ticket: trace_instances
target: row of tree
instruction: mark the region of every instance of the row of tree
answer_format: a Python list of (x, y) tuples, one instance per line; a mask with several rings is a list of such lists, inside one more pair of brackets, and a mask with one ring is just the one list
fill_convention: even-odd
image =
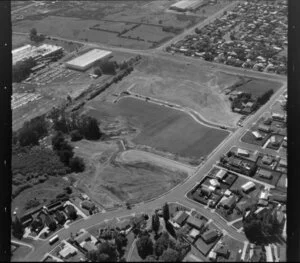
[(71, 135), (71, 141), (77, 141), (83, 138), (90, 140), (97, 140), (101, 138), (102, 134), (99, 128), (99, 123), (95, 118), (85, 115), (79, 116), (77, 112), (73, 113), (69, 116), (66, 115), (65, 112), (58, 109), (53, 109), (49, 115), (49, 117), (53, 122), (53, 127), (56, 131)]
[(62, 132), (59, 132), (55, 134), (55, 135), (52, 139), (52, 145), (53, 149), (57, 154), (59, 157), (61, 162), (63, 163), (71, 169), (71, 171), (77, 172), (81, 172), (85, 170), (85, 165), (83, 159), (79, 157), (74, 157), (74, 154), (73, 147), (66, 141)]

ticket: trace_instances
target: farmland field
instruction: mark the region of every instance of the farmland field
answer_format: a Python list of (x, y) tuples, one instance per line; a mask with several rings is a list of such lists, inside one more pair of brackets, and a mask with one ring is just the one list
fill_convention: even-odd
[[(54, 3), (50, 2), (35, 6), (23, 12), (23, 19), (18, 21), (13, 20), (13, 31), (28, 33), (30, 29), (34, 27), (41, 33), (52, 36), (57, 36), (75, 40), (94, 42), (99, 42), (105, 44), (137, 49), (145, 49), (153, 47), (153, 42), (160, 43), (176, 35), (175, 34), (162, 31), (162, 26), (172, 26), (176, 25), (179, 29), (187, 28), (203, 20), (203, 16), (194, 16), (190, 15), (165, 13), (165, 10), (169, 3), (165, 1), (142, 2), (138, 1), (114, 1), (110, 3), (106, 2), (85, 1), (84, 3), (79, 1), (61, 1)], [(137, 37), (140, 39), (127, 39), (116, 35), (124, 30), (129, 30), (135, 25), (141, 25), (135, 30), (127, 32), (128, 36)], [(144, 38), (145, 41), (139, 40)]]
[[(147, 145), (162, 151), (174, 153), (184, 157), (198, 158), (207, 156), (227, 136), (228, 132), (221, 130), (214, 129), (198, 124), (189, 116), (184, 113), (158, 105), (131, 98), (124, 98), (115, 104), (93, 101), (89, 105), (91, 108), (87, 114), (97, 118), (101, 121), (102, 118), (109, 117), (114, 117), (121, 116), (129, 121), (133, 125), (142, 131), (132, 140), (137, 144)], [(185, 127), (189, 127), (188, 131)], [(185, 136), (181, 136), (184, 132)]]

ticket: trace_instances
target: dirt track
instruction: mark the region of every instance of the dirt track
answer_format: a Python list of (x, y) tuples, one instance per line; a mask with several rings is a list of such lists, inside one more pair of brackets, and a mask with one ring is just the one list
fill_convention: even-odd
[(129, 150), (122, 153), (121, 153), (120, 157), (120, 161), (127, 163), (131, 163), (144, 162), (149, 163), (169, 170), (176, 171), (181, 170), (179, 171), (185, 172), (190, 175), (192, 174), (195, 169), (194, 167), (183, 164), (157, 155), (152, 153), (136, 150)]

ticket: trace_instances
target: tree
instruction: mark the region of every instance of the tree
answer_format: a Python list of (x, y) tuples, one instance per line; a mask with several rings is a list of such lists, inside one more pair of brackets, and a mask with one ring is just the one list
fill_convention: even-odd
[(116, 65), (114, 61), (104, 61), (106, 62), (101, 62), (97, 65), (97, 67), (98, 65), (103, 73), (104, 74), (111, 75), (115, 75), (116, 73)]
[[(117, 258), (117, 254), (116, 247), (108, 242), (103, 242), (105, 243), (101, 243), (98, 248), (98, 258), (97, 258), (99, 262), (116, 262)], [(102, 256), (100, 258), (100, 255), (104, 255)], [(105, 256), (106, 255), (108, 256)]]
[(70, 167), (72, 171), (77, 173), (79, 172), (83, 172), (85, 168), (85, 165), (83, 159), (79, 157), (74, 157), (69, 160), (69, 167)]
[(176, 233), (172, 224), (168, 221), (165, 222), (165, 223), (167, 231), (175, 238), (176, 238)]
[(170, 218), (169, 209), (169, 208), (167, 203), (165, 203), (165, 205), (163, 207), (163, 217), (166, 223)]
[(122, 251), (123, 247), (125, 247), (126, 246), (128, 241), (125, 235), (124, 234), (120, 234), (120, 233), (116, 235), (115, 240), (116, 247), (120, 255), (123, 254)]
[(39, 138), (37, 132), (30, 129), (30, 128), (25, 127), (21, 129), (19, 133), (19, 140), (20, 144), (22, 147), (27, 146), (31, 146), (40, 144), (39, 143)]
[(157, 261), (155, 257), (156, 256), (150, 255), (146, 257), (144, 261), (145, 262), (156, 262)]
[(160, 226), (160, 222), (159, 217), (156, 212), (153, 216), (152, 214), (152, 229), (155, 233), (155, 235), (157, 235), (157, 231), (158, 233)]
[(24, 233), (24, 229), (22, 224), (18, 217), (16, 215), (14, 222), (13, 220), (12, 228), (12, 232), (13, 236), (14, 236), (19, 239), (22, 239)]
[(94, 74), (98, 76), (101, 76), (102, 74), (101, 68), (99, 67), (95, 67), (94, 70)]
[(137, 244), (137, 248), (139, 256), (143, 259), (145, 259), (147, 256), (152, 254), (153, 252), (153, 243), (149, 236), (144, 235), (138, 239)]
[(53, 221), (51, 221), (49, 225), (50, 226), (48, 226), (50, 231), (55, 231), (56, 227), (56, 223)]
[(168, 248), (169, 244), (169, 236), (167, 232), (163, 232), (161, 236), (156, 240), (154, 247), (155, 256), (160, 257), (164, 251)]
[(191, 246), (190, 244), (186, 242), (177, 241), (175, 242), (169, 242), (169, 248), (170, 248), (178, 252), (178, 256), (177, 260), (180, 261), (182, 261), (188, 252), (191, 248)]
[(62, 144), (66, 142), (65, 141), (64, 136), (62, 132), (57, 132), (52, 138), (52, 146), (54, 151), (57, 151), (61, 150)]
[(80, 141), (82, 138), (83, 140), (83, 138), (82, 134), (79, 132), (80, 131), (76, 129), (76, 130), (71, 131), (70, 135), (71, 137), (71, 141)]
[(30, 40), (35, 40), (37, 36), (37, 32), (36, 28), (32, 28), (30, 31), (29, 36), (30, 36)]
[(100, 139), (102, 134), (101, 133), (98, 125), (98, 121), (94, 118), (87, 116), (82, 116), (82, 118), (79, 124), (79, 130), (81, 134), (83, 134), (86, 139), (91, 140), (96, 140)]
[(169, 248), (168, 249), (164, 251), (161, 257), (161, 260), (164, 262), (178, 262), (179, 257), (179, 253), (176, 250)]

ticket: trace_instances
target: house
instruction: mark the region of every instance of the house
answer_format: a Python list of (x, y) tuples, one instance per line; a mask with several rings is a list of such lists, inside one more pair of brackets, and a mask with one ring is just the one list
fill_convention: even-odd
[(215, 179), (210, 179), (209, 181), (212, 186), (216, 188), (220, 187), (220, 183)]
[(261, 134), (257, 131), (253, 131), (252, 133), (256, 140), (261, 140), (263, 138)]
[(286, 168), (287, 168), (287, 160), (283, 159), (282, 158), (279, 162), (279, 166)]
[(25, 215), (20, 218), (20, 221), (23, 227), (27, 227), (33, 220), (33, 218), (31, 214), (32, 213)]
[(192, 239), (194, 239), (199, 236), (200, 232), (199, 230), (193, 228), (190, 232), (189, 235)]
[(215, 176), (218, 180), (222, 180), (225, 176), (227, 173), (227, 171), (222, 169), (220, 169)]
[(79, 244), (80, 244), (85, 241), (90, 241), (91, 239), (91, 234), (87, 232), (84, 232), (80, 234), (81, 235), (76, 236), (74, 240)]
[(272, 118), (273, 120), (284, 121), (285, 120), (285, 116), (282, 114), (276, 113), (272, 113)]
[(241, 188), (245, 193), (249, 192), (255, 188), (255, 184), (252, 182), (250, 181), (241, 186)]
[(270, 141), (271, 144), (276, 147), (280, 145), (280, 142), (276, 136), (271, 136)]
[(271, 118), (267, 118), (262, 122), (266, 125), (271, 125), (272, 121), (272, 119)]
[(50, 204), (46, 207), (49, 214), (50, 213), (52, 214), (54, 212), (58, 210), (62, 210), (63, 208), (63, 203), (60, 201)]
[(266, 200), (268, 200), (268, 192), (266, 191), (262, 191), (260, 194), (259, 199)]
[(258, 126), (258, 130), (262, 131), (263, 132), (269, 133), (271, 130), (270, 126), (264, 125), (265, 124), (261, 124)]
[(187, 219), (186, 223), (194, 228), (198, 229), (199, 230), (204, 226), (204, 222), (201, 220), (193, 216), (191, 216)]
[(228, 197), (233, 193), (228, 189), (226, 189), (225, 193), (224, 191), (224, 196)]
[(185, 211), (180, 211), (173, 217), (172, 221), (180, 226), (183, 226), (185, 222), (189, 216)]
[(261, 199), (259, 201), (258, 199), (257, 205), (259, 206), (266, 207), (269, 203), (267, 200)]
[(59, 254), (63, 259), (67, 259), (77, 254), (77, 249), (74, 247), (70, 245), (66, 245), (60, 252), (59, 250)]
[(212, 251), (211, 251), (208, 256), (209, 260), (214, 261), (216, 260), (217, 256), (216, 252)]
[(230, 251), (229, 250), (226, 246), (222, 245), (219, 245), (215, 250), (214, 248), (214, 252), (218, 255), (216, 256), (220, 256), (224, 258), (228, 259), (229, 255), (230, 255)]
[(223, 179), (223, 182), (228, 185), (231, 186), (234, 182), (236, 180), (237, 176), (233, 174), (226, 174), (228, 175), (224, 178), (226, 179)]
[(212, 229), (207, 231), (203, 234), (202, 233), (202, 238), (204, 242), (208, 244), (214, 242), (218, 237), (218, 233), (216, 229)]
[(95, 208), (95, 204), (87, 200), (86, 200), (81, 203), (81, 207), (89, 211), (93, 211)]
[(222, 206), (226, 209), (230, 209), (235, 206), (236, 202), (236, 200), (234, 196), (229, 196), (231, 197), (226, 198), (228, 197), (223, 197), (221, 201), (220, 202), (220, 206)]
[(273, 162), (273, 157), (272, 156), (264, 155), (262, 159), (262, 163), (266, 165), (271, 165)]
[(257, 175), (265, 179), (271, 180), (273, 176), (272, 177), (272, 172), (264, 169), (262, 169), (261, 168), (257, 170)]
[(37, 218), (31, 223), (30, 228), (31, 226), (31, 231), (36, 232), (34, 233), (38, 233), (43, 229), (44, 225), (41, 219)]
[(94, 251), (97, 250), (97, 247), (91, 242), (82, 241), (84, 242), (80, 243), (80, 246), (85, 250), (88, 252)]
[(237, 155), (245, 157), (249, 157), (249, 152), (246, 150), (239, 148), (237, 150)]
[(73, 205), (68, 204), (65, 208), (65, 211), (68, 217), (69, 218), (70, 218), (70, 214), (72, 218), (72, 214), (76, 213), (77, 215), (77, 212)]
[(183, 262), (201, 262), (204, 260), (202, 260), (194, 255), (195, 254), (190, 254), (190, 253), (184, 258)]
[(201, 189), (200, 193), (205, 196), (207, 196), (209, 199), (209, 195), (210, 196), (212, 192), (209, 188), (210, 187), (206, 187), (204, 184), (201, 188)]
[(287, 199), (286, 195), (284, 195), (274, 194), (270, 196), (269, 199), (271, 201), (275, 201), (281, 203), (286, 203), (286, 199)]
[(58, 223), (62, 225), (65, 223), (66, 219), (64, 215), (64, 214), (59, 211), (56, 211), (54, 215), (55, 218)]

